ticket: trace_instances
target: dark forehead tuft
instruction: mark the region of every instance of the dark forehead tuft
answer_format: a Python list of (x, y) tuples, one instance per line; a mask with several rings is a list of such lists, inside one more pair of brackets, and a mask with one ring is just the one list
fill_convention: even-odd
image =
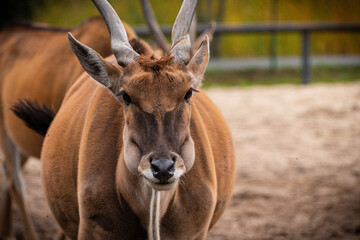
[(173, 57), (169, 55), (165, 55), (159, 59), (154, 59), (144, 56), (140, 56), (140, 57), (138, 61), (139, 64), (144, 71), (150, 72), (150, 71), (154, 72), (158, 72), (163, 69), (166, 68), (170, 68), (175, 67), (173, 60), (174, 59)]

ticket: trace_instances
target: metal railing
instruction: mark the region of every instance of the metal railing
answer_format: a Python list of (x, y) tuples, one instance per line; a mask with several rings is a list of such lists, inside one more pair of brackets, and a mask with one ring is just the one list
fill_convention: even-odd
[[(277, 32), (285, 33), (294, 32), (302, 34), (302, 83), (306, 84), (310, 83), (310, 72), (311, 68), (310, 64), (311, 52), (310, 50), (311, 46), (311, 34), (314, 32), (360, 32), (360, 23), (351, 23), (347, 24), (343, 23), (280, 23), (276, 24), (217, 24), (215, 34), (229, 34), (262, 33), (279, 33)], [(146, 26), (138, 26), (134, 28), (136, 32), (139, 36), (148, 36), (149, 32)], [(208, 26), (207, 24), (198, 24), (197, 31), (200, 35)], [(160, 27), (166, 35), (171, 35), (171, 26), (165, 26)]]

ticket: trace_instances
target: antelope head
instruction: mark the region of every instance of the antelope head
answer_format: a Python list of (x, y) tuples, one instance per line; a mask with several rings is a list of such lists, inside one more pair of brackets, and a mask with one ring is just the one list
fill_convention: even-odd
[(119, 66), (114, 66), (93, 50), (78, 41), (69, 33), (69, 39), (71, 47), (85, 71), (96, 81), (106, 87), (123, 107), (120, 109), (124, 112), (123, 145), (123, 157), (125, 164), (132, 174), (139, 175), (155, 190), (159, 191), (172, 189), (177, 183), (182, 175), (192, 168), (195, 157), (195, 148), (190, 132), (191, 110), (191, 96), (200, 86), (209, 58), (209, 41), (206, 35), (199, 48), (191, 59), (190, 54), (191, 46), (189, 34), (189, 30), (196, 6), (197, 0), (184, 0), (172, 30), (172, 46), (169, 54), (157, 59), (151, 49), (146, 43), (138, 40), (136, 45), (142, 45), (133, 48), (129, 42), (122, 22), (110, 4), (105, 0), (92, 0), (105, 20), (111, 37), (112, 50)]

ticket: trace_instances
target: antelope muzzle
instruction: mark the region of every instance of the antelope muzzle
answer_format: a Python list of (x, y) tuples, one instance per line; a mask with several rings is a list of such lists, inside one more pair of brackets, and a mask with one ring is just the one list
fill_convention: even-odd
[(174, 176), (175, 170), (175, 163), (173, 160), (165, 159), (157, 159), (159, 160), (155, 160), (150, 163), (151, 169), (151, 171), (154, 177), (159, 180), (159, 184), (168, 184), (169, 179), (170, 179)]

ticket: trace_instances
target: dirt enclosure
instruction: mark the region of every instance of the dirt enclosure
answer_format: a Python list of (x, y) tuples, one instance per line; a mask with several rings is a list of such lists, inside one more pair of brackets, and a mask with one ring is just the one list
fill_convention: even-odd
[[(233, 197), (226, 211), (217, 224), (209, 233), (208, 240), (233, 239), (360, 239), (360, 82), (343, 85), (282, 86), (261, 88), (233, 89), (212, 89), (207, 91), (209, 95), (222, 111), (232, 131), (236, 147), (237, 165), (237, 179)], [(28, 195), (28, 202), (35, 225), (42, 239), (48, 239), (56, 234), (56, 226), (42, 195), (40, 177), (40, 162), (32, 158), (25, 167)], [(19, 217), (15, 216), (17, 236), (21, 236)]]

